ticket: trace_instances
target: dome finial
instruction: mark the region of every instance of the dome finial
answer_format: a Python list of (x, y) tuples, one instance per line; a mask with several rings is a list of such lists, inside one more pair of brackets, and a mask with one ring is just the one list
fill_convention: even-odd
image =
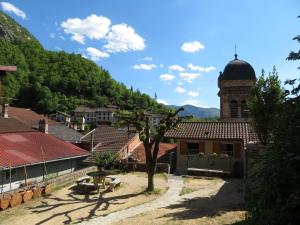
[(234, 57), (235, 55), (235, 60), (237, 60), (236, 45), (235, 43), (235, 52)]

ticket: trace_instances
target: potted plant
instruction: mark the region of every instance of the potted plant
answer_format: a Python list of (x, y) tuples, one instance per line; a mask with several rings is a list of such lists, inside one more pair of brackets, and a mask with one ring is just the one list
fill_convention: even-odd
[(115, 153), (107, 151), (105, 151), (100, 153), (99, 153), (95, 155), (95, 160), (99, 171), (102, 171), (115, 160), (116, 156), (115, 158)]

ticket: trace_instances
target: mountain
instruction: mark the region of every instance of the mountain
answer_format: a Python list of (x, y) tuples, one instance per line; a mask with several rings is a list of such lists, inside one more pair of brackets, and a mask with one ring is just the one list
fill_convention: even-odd
[(16, 22), (6, 14), (0, 12), (0, 65), (17, 65), (17, 72), (8, 72), (2, 82), (4, 99), (13, 105), (31, 108), (38, 112), (47, 114), (55, 112), (57, 110), (64, 111), (68, 111), (73, 109), (79, 105), (85, 105), (93, 107), (101, 107), (110, 104), (118, 105), (121, 109), (126, 109), (135, 106), (142, 108), (149, 108), (156, 109), (164, 107), (147, 95), (142, 93), (138, 90), (129, 89), (122, 83), (116, 81), (111, 77), (110, 73), (91, 61), (78, 54), (70, 54), (63, 51), (47, 51), (31, 33)]
[[(220, 117), (220, 110), (216, 108), (210, 108), (198, 107), (191, 105), (183, 105), (184, 111), (180, 112), (179, 115), (182, 116), (192, 116), (200, 118), (211, 118)], [(169, 107), (176, 109), (177, 109), (182, 106), (169, 105)]]

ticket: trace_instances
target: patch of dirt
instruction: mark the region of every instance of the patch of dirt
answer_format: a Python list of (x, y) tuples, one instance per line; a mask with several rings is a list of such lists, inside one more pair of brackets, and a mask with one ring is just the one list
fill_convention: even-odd
[(181, 194), (182, 195), (188, 194), (192, 192), (197, 191), (200, 189), (202, 189), (212, 185), (214, 185), (222, 183), (224, 181), (220, 178), (208, 177), (186, 177), (184, 180), (184, 184), (182, 189)]
[[(185, 183), (194, 187), (200, 185), (203, 189), (199, 189), (192, 193), (183, 196), (181, 201), (167, 207), (145, 213), (135, 217), (125, 219), (114, 224), (116, 225), (139, 224), (148, 225), (179, 225), (183, 224), (188, 225), (210, 225), (231, 224), (244, 219), (245, 218), (244, 203), (242, 193), (239, 191), (241, 180), (228, 180), (224, 182), (222, 179), (192, 179), (188, 178)], [(208, 190), (214, 187), (219, 184), (219, 187), (215, 193)]]
[(55, 192), (48, 197), (29, 202), (15, 209), (10, 209), (6, 211), (0, 212), (0, 224), (20, 225), (20, 223), (28, 225), (33, 224), (47, 224), (51, 225), (75, 223), (81, 222), (92, 218), (96, 216), (106, 215), (110, 213), (144, 203), (159, 197), (167, 190), (167, 180), (161, 175), (155, 177), (155, 187), (161, 189), (160, 194), (150, 195), (141, 194), (142, 188), (143, 187), (147, 186), (147, 177), (141, 173), (130, 174), (121, 175), (116, 175), (121, 181), (121, 187), (112, 192), (108, 192), (102, 189), (99, 194), (95, 193), (91, 194), (78, 194), (75, 184), (63, 188)]

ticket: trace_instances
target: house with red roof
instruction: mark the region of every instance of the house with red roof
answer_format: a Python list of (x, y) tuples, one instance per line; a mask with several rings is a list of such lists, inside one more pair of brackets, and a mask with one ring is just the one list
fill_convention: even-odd
[(249, 142), (256, 142), (257, 138), (252, 128), (250, 123), (244, 122), (183, 122), (179, 124), (178, 129), (169, 131), (164, 135), (168, 138), (171, 138), (177, 141), (177, 172), (181, 174), (185, 174), (190, 171), (193, 172), (197, 171), (202, 172), (210, 172), (232, 174), (239, 176), (243, 175), (245, 155), (245, 150)]
[(89, 156), (89, 152), (74, 145), (68, 142), (63, 141), (45, 133), (33, 129), (29, 126), (13, 118), (7, 118), (1, 117), (0, 120), (0, 193), (19, 188), (25, 181), (34, 183), (39, 182), (46, 178), (53, 177), (72, 172), (78, 168), (83, 159)]

